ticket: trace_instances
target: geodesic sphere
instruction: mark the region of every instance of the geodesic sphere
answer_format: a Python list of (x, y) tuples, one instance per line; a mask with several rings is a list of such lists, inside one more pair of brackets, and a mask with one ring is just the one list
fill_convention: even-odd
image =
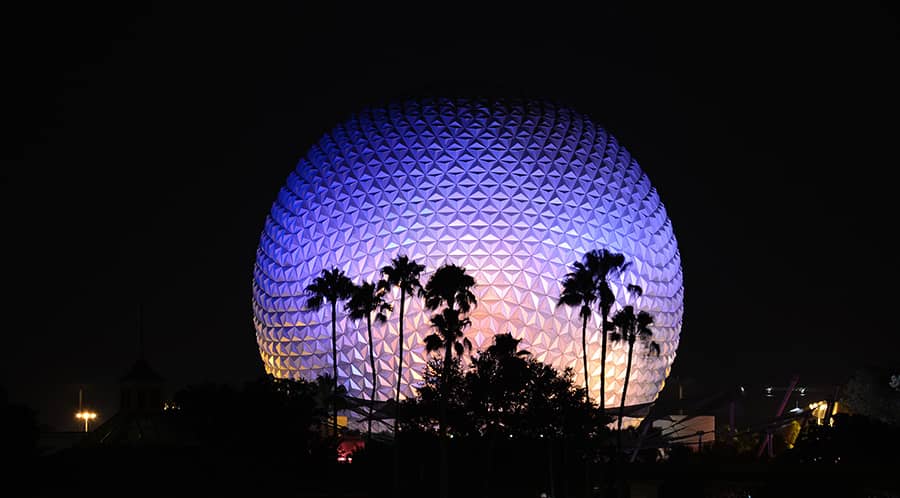
[[(290, 174), (266, 220), (257, 254), (253, 282), (253, 317), (261, 357), (267, 371), (277, 377), (310, 379), (332, 371), (330, 306), (307, 311), (305, 289), (323, 269), (340, 268), (355, 282), (378, 280), (381, 268), (400, 254), (426, 266), (422, 283), (441, 265), (452, 262), (465, 268), (476, 280), (477, 307), (471, 312), (472, 326), (465, 332), (476, 348), (487, 348), (494, 334), (511, 332), (534, 357), (559, 369), (573, 367), (577, 385), (583, 384), (581, 321), (577, 309), (558, 305), (563, 277), (586, 252), (600, 247), (624, 254), (630, 267), (612, 282), (618, 308), (629, 303), (654, 315), (653, 340), (661, 346), (658, 357), (637, 343), (626, 404), (630, 405), (654, 401), (675, 359), (683, 313), (682, 269), (672, 226), (654, 188), (631, 155), (606, 132), (577, 112), (545, 102), (440, 100), (407, 102), (361, 112), (322, 137)], [(337, 326), (338, 378), (352, 396), (368, 400), (372, 387), (365, 320), (351, 321), (339, 304)], [(402, 393), (412, 397), (428, 360), (422, 339), (432, 332), (420, 299), (410, 298), (405, 312)], [(391, 399), (397, 380), (399, 290), (391, 294), (396, 308), (386, 324), (373, 325), (377, 400)], [(605, 405), (618, 406), (624, 379), (627, 344), (609, 343), (607, 359)], [(599, 398), (601, 362), (599, 312), (588, 323), (588, 352), (592, 400)], [(640, 285), (645, 293), (639, 299), (626, 292), (627, 283)]]

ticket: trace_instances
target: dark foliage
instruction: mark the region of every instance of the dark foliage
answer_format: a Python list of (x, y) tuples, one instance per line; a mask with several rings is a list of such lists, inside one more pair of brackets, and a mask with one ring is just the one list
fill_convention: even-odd
[(784, 452), (781, 456), (782, 460), (817, 465), (881, 465), (887, 463), (895, 465), (900, 463), (900, 455), (896, 450), (900, 445), (900, 428), (873, 418), (861, 415), (840, 414), (834, 415), (834, 426), (809, 424), (802, 430), (792, 450)]
[(560, 372), (536, 360), (526, 351), (518, 350), (518, 341), (509, 334), (495, 335), (493, 345), (471, 357), (471, 365), (464, 370), (458, 357), (446, 365), (442, 359), (433, 359), (428, 365), (416, 398), (405, 401), (402, 422), (403, 445), (411, 451), (432, 452), (440, 444), (439, 429), (441, 395), (445, 395), (446, 407), (445, 424), (450, 443), (451, 466), (455, 469), (465, 461), (472, 492), (487, 496), (508, 496), (541, 490), (553, 495), (580, 492), (584, 487), (584, 465), (595, 465), (609, 448), (609, 432), (606, 426), (612, 419), (601, 416), (596, 406), (587, 400), (584, 388), (575, 386), (572, 370)]
[(248, 383), (240, 390), (227, 386), (208, 384), (190, 387), (179, 392), (174, 397), (176, 410), (167, 411), (166, 415), (181, 433), (194, 435), (200, 445), (211, 448), (257, 452), (270, 455), (284, 454), (292, 459), (306, 459), (332, 453), (335, 443), (324, 435), (322, 430), (330, 407), (335, 397), (331, 389), (332, 381), (328, 376), (319, 377), (314, 383), (301, 380), (278, 379), (267, 377)]
[[(495, 336), (494, 346), (474, 354), (470, 367), (464, 371), (458, 358), (453, 360), (447, 379), (448, 405), (448, 434), (462, 438), (493, 436), (505, 438), (569, 438), (598, 443), (609, 433), (605, 426), (609, 419), (600, 417), (595, 405), (586, 401), (583, 387), (575, 387), (572, 371), (568, 369), (562, 373), (522, 352), (511, 349), (505, 343), (511, 336), (503, 334)], [(425, 373), (423, 385), (418, 388), (418, 397), (404, 402), (403, 430), (418, 432), (433, 432), (437, 424), (439, 395), (442, 387), (443, 360), (431, 360)]]

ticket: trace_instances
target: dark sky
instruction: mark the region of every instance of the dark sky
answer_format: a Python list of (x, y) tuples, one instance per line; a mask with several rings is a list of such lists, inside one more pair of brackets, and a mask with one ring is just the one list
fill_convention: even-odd
[(455, 30), (409, 22), (401, 28), (377, 24), (366, 30), (327, 23), (314, 12), (259, 7), (39, 7), (6, 13), (2, 19), (4, 144), (0, 174), (4, 236), (2, 382), (13, 400), (38, 408), (42, 421), (73, 430), (78, 386), (87, 386), (89, 399), (107, 416), (115, 412), (117, 380), (138, 356), (138, 308), (143, 302), (147, 357), (173, 389), (205, 380), (236, 383), (263, 375), (250, 320), (250, 279), (259, 232), (276, 193), (300, 157), (326, 131), (362, 107), (415, 96), (521, 96), (553, 99), (586, 113), (615, 135), (643, 166), (668, 209), (681, 250), (685, 279), (685, 319), (674, 375), (698, 379), (709, 389), (739, 384), (786, 383), (793, 371), (807, 384), (841, 383), (859, 365), (896, 363), (897, 244), (887, 242), (897, 228), (894, 175), (898, 162), (898, 23), (896, 10), (854, 3), (851, 10), (794, 10), (606, 9), (590, 24), (571, 27), (579, 36), (560, 37), (540, 28), (539, 20), (510, 22), (499, 32), (474, 19)]

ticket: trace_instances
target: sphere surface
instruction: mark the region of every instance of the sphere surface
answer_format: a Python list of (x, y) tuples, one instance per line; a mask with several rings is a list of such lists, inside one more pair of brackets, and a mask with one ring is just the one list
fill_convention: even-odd
[[(277, 377), (310, 379), (332, 371), (330, 305), (318, 311), (307, 310), (304, 289), (325, 269), (340, 268), (355, 282), (379, 280), (380, 269), (400, 254), (426, 266), (421, 284), (443, 263), (462, 265), (476, 280), (477, 307), (471, 312), (472, 326), (465, 332), (476, 348), (487, 348), (494, 334), (510, 332), (539, 360), (561, 369), (572, 366), (578, 386), (583, 383), (581, 323), (577, 308), (558, 305), (562, 280), (572, 264), (590, 250), (601, 248), (624, 254), (629, 268), (611, 282), (618, 301), (612, 312), (629, 303), (654, 315), (653, 340), (661, 346), (658, 357), (637, 342), (627, 397), (628, 406), (653, 401), (662, 387), (676, 354), (683, 313), (682, 268), (673, 229), (655, 189), (632, 157), (615, 139), (580, 113), (545, 102), (440, 100), (407, 102), (361, 112), (325, 135), (289, 176), (267, 218), (257, 254), (253, 283), (253, 311), (258, 345), (266, 370)], [(365, 320), (351, 321), (338, 305), (338, 378), (352, 396), (368, 400), (372, 386)], [(406, 300), (402, 394), (413, 397), (428, 358), (422, 339), (432, 332), (420, 299)], [(397, 375), (399, 290), (390, 297), (396, 307), (386, 324), (373, 324), (378, 400), (392, 399)], [(628, 344), (610, 342), (607, 355), (605, 405), (618, 406), (624, 379)], [(588, 322), (588, 352), (592, 400), (600, 396), (601, 344), (599, 311)], [(645, 293), (640, 298), (628, 294), (626, 284), (639, 284)]]

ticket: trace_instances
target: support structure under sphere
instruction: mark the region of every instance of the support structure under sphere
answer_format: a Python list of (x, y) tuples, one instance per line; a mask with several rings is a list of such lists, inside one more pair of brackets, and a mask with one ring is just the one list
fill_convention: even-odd
[[(510, 333), (538, 359), (559, 369), (573, 367), (577, 385), (583, 378), (579, 309), (557, 305), (565, 273), (590, 250), (604, 248), (624, 255), (630, 267), (611, 283), (617, 299), (613, 312), (629, 303), (654, 315), (653, 340), (661, 346), (658, 356), (636, 343), (627, 401), (628, 406), (655, 400), (676, 356), (683, 311), (682, 267), (672, 226), (659, 196), (635, 160), (612, 136), (576, 111), (546, 102), (439, 100), (406, 102), (360, 112), (322, 137), (290, 174), (266, 220), (257, 254), (253, 280), (253, 317), (260, 354), (267, 371), (277, 377), (310, 379), (332, 371), (330, 306), (314, 311), (306, 310), (304, 288), (325, 269), (340, 268), (355, 282), (378, 280), (380, 269), (400, 254), (425, 265), (423, 285), (434, 270), (447, 262), (463, 266), (476, 280), (477, 307), (471, 312), (472, 326), (465, 332), (476, 348), (486, 348), (495, 333)], [(338, 305), (338, 378), (351, 396), (368, 399), (372, 389), (365, 321), (352, 322)], [(428, 359), (422, 339), (430, 333), (429, 316), (419, 299), (406, 300), (402, 394), (413, 397)], [(386, 324), (373, 325), (378, 400), (392, 399), (397, 380), (398, 320), (396, 309)], [(607, 407), (618, 406), (625, 374), (627, 343), (610, 343), (607, 356), (605, 401)], [(594, 313), (588, 325), (588, 351), (592, 400), (600, 395), (601, 343), (599, 311)], [(642, 286), (644, 295), (637, 299), (626, 291), (627, 283)]]

